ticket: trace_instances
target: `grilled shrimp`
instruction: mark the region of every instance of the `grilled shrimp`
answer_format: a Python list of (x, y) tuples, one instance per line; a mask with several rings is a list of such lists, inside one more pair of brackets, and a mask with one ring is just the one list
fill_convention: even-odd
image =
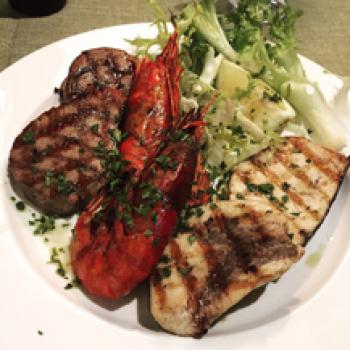
[(77, 222), (71, 248), (72, 263), (75, 273), (86, 290), (93, 295), (110, 298), (119, 298), (127, 294), (139, 283), (147, 278), (158, 262), (169, 237), (175, 231), (180, 211), (189, 197), (195, 171), (198, 149), (193, 130), (201, 115), (190, 114), (184, 117), (180, 117), (179, 108), (180, 90), (179, 86), (180, 68), (178, 58), (178, 49), (175, 32), (160, 56), (153, 62), (146, 59), (141, 62), (128, 102), (128, 113), (121, 129), (129, 134), (119, 147), (124, 162), (128, 160), (123, 181), (114, 193), (104, 193), (95, 198), (81, 215)]
[(156, 154), (159, 148), (166, 139), (167, 135), (170, 130), (174, 129), (178, 122), (180, 115), (179, 111), (180, 101), (180, 86), (179, 82), (181, 71), (178, 55), (177, 35), (176, 32), (170, 37), (168, 44), (154, 62), (145, 57), (140, 63), (131, 90), (128, 101), (128, 113), (122, 127), (124, 132), (129, 135), (120, 146), (120, 151), (129, 162), (132, 167), (139, 172), (144, 168), (146, 162)]

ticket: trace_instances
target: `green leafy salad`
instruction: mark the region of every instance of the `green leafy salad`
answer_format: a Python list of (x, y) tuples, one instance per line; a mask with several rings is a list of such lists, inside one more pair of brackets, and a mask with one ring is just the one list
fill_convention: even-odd
[[(317, 85), (308, 80), (297, 52), (294, 29), (296, 20), (302, 13), (293, 9), (285, 1), (257, 0), (242, 0), (234, 5), (228, 2), (226, 7), (219, 11), (214, 0), (201, 0), (189, 4), (172, 17), (172, 22), (180, 37), (181, 62), (184, 69), (181, 84), (182, 95), (181, 102), (183, 112), (204, 107), (212, 95), (216, 96), (215, 102), (205, 117), (206, 124), (202, 150), (205, 154), (206, 166), (209, 173), (218, 173), (217, 169), (221, 169), (221, 177), (225, 177), (234, 165), (265, 148), (273, 140), (278, 140), (282, 132), (287, 128), (299, 135), (312, 137), (325, 146), (337, 150), (345, 145), (345, 137), (334, 121), (326, 102)], [(130, 42), (136, 47), (137, 56), (152, 55), (155, 48), (160, 49), (164, 47), (172, 30), (168, 22), (168, 18), (155, 0), (148, 0), (154, 14), (158, 35), (151, 39), (140, 37)]]

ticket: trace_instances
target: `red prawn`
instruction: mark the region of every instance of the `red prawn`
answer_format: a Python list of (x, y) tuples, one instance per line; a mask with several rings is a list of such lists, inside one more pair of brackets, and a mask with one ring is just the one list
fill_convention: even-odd
[(138, 73), (134, 80), (128, 100), (128, 110), (127, 117), (122, 125), (123, 131), (128, 134), (127, 140), (126, 138), (119, 148), (125, 159), (129, 161), (131, 166), (139, 173), (143, 170), (146, 161), (149, 161), (157, 152), (169, 131), (175, 128), (180, 115), (179, 111), (180, 99), (180, 86), (179, 82), (182, 69), (179, 62), (177, 39), (176, 31), (170, 38), (162, 53), (154, 61), (144, 58), (140, 63), (138, 67)]
[[(130, 162), (126, 169), (130, 175), (124, 186), (127, 193), (126, 204), (117, 196), (109, 198), (102, 194), (93, 200), (79, 218), (77, 222), (71, 248), (72, 265), (75, 273), (86, 290), (93, 295), (110, 298), (119, 298), (127, 294), (149, 275), (159, 260), (169, 237), (176, 229), (179, 213), (189, 196), (195, 170), (198, 150), (196, 142), (191, 142), (192, 135), (184, 141), (173, 136), (179, 128), (190, 135), (191, 124), (196, 115), (180, 118), (179, 107), (180, 92), (179, 79), (181, 70), (178, 59), (178, 48), (175, 33), (160, 56), (153, 62), (146, 59), (142, 61), (129, 98), (129, 110), (122, 128), (130, 136), (121, 144), (120, 151), (124, 158)], [(98, 212), (103, 214), (102, 219), (97, 216)], [(186, 122), (189, 127), (184, 129)]]

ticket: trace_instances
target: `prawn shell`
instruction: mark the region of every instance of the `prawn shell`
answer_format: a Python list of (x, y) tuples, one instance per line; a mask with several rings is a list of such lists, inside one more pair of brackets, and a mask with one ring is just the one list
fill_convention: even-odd
[[(136, 217), (134, 222), (137, 230), (131, 234), (126, 234), (120, 231), (123, 226), (120, 221), (116, 221), (113, 227), (109, 229), (103, 224), (99, 227), (97, 232), (93, 233), (88, 225), (77, 231), (79, 235), (88, 236), (89, 244), (86, 244), (83, 249), (72, 254), (74, 271), (82, 283), (86, 291), (90, 294), (100, 297), (117, 299), (126, 295), (141, 282), (148, 277), (150, 273), (156, 265), (163, 251), (168, 239), (169, 233), (173, 233), (176, 227), (177, 219), (177, 212), (168, 207), (158, 206), (150, 214), (157, 213), (157, 222), (153, 223), (149, 217), (145, 218), (141, 216)], [(145, 232), (153, 232), (147, 236)], [(82, 237), (77, 237), (74, 239), (79, 239)]]
[[(140, 166), (140, 161), (145, 162), (156, 154), (160, 146), (165, 139), (169, 131), (173, 129), (177, 122), (177, 119), (180, 115), (179, 111), (180, 107), (180, 86), (179, 82), (182, 69), (178, 57), (179, 53), (176, 32), (170, 38), (167, 45), (154, 62), (147, 58), (141, 59), (130, 93), (127, 104), (127, 116), (122, 126), (123, 131), (126, 132), (133, 141), (129, 143), (128, 138), (123, 142), (128, 145), (122, 144), (121, 151), (125, 159), (130, 161), (132, 167), (138, 170), (143, 170)], [(140, 150), (143, 147), (144, 151)]]

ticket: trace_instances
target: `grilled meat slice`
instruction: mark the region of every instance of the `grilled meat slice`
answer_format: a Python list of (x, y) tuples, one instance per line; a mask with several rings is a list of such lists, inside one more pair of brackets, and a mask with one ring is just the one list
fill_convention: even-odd
[(120, 90), (127, 96), (134, 76), (137, 62), (135, 56), (129, 54), (123, 50), (103, 47), (87, 50), (74, 59), (70, 67), (68, 75), (61, 85), (60, 94), (62, 103), (66, 103), (106, 86), (115, 87)]
[(230, 198), (260, 199), (274, 206), (288, 221), (290, 227), (299, 232), (294, 238), (295, 243), (305, 244), (322, 222), (335, 198), (344, 176), (349, 166), (349, 159), (338, 153), (327, 149), (301, 137), (288, 137), (278, 144), (270, 147), (236, 166), (230, 182)]
[(50, 109), (31, 122), (16, 138), (10, 153), (8, 172), (13, 187), (18, 194), (28, 200), (45, 214), (64, 216), (72, 214), (83, 208), (105, 183), (105, 174), (100, 154), (115, 147), (112, 135), (117, 126), (116, 121), (122, 111), (124, 103), (124, 94), (113, 88), (107, 88), (86, 97), (61, 106)]
[(345, 156), (312, 143), (305, 138), (289, 137), (277, 145), (273, 145), (235, 167), (230, 184), (230, 201), (217, 202), (217, 209), (204, 208), (204, 214), (199, 218), (192, 218), (190, 222), (191, 232), (180, 234), (170, 241), (151, 281), (151, 312), (158, 323), (165, 329), (176, 334), (197, 336), (204, 333), (217, 318), (255, 288), (280, 277), (294, 263), (302, 256), (304, 245), (322, 222), (335, 198), (349, 165), (349, 160)]
[(166, 330), (181, 335), (199, 336), (206, 332), (215, 320), (252, 290), (270, 281), (277, 279), (294, 263), (302, 256), (304, 249), (291, 241), (287, 220), (279, 215), (278, 211), (268, 204), (258, 200), (248, 200), (243, 203), (239, 201), (219, 201), (215, 209), (210, 209), (210, 206), (204, 206), (202, 216), (193, 218), (190, 223), (191, 232), (182, 233), (170, 241), (151, 281), (151, 312), (156, 321)]

